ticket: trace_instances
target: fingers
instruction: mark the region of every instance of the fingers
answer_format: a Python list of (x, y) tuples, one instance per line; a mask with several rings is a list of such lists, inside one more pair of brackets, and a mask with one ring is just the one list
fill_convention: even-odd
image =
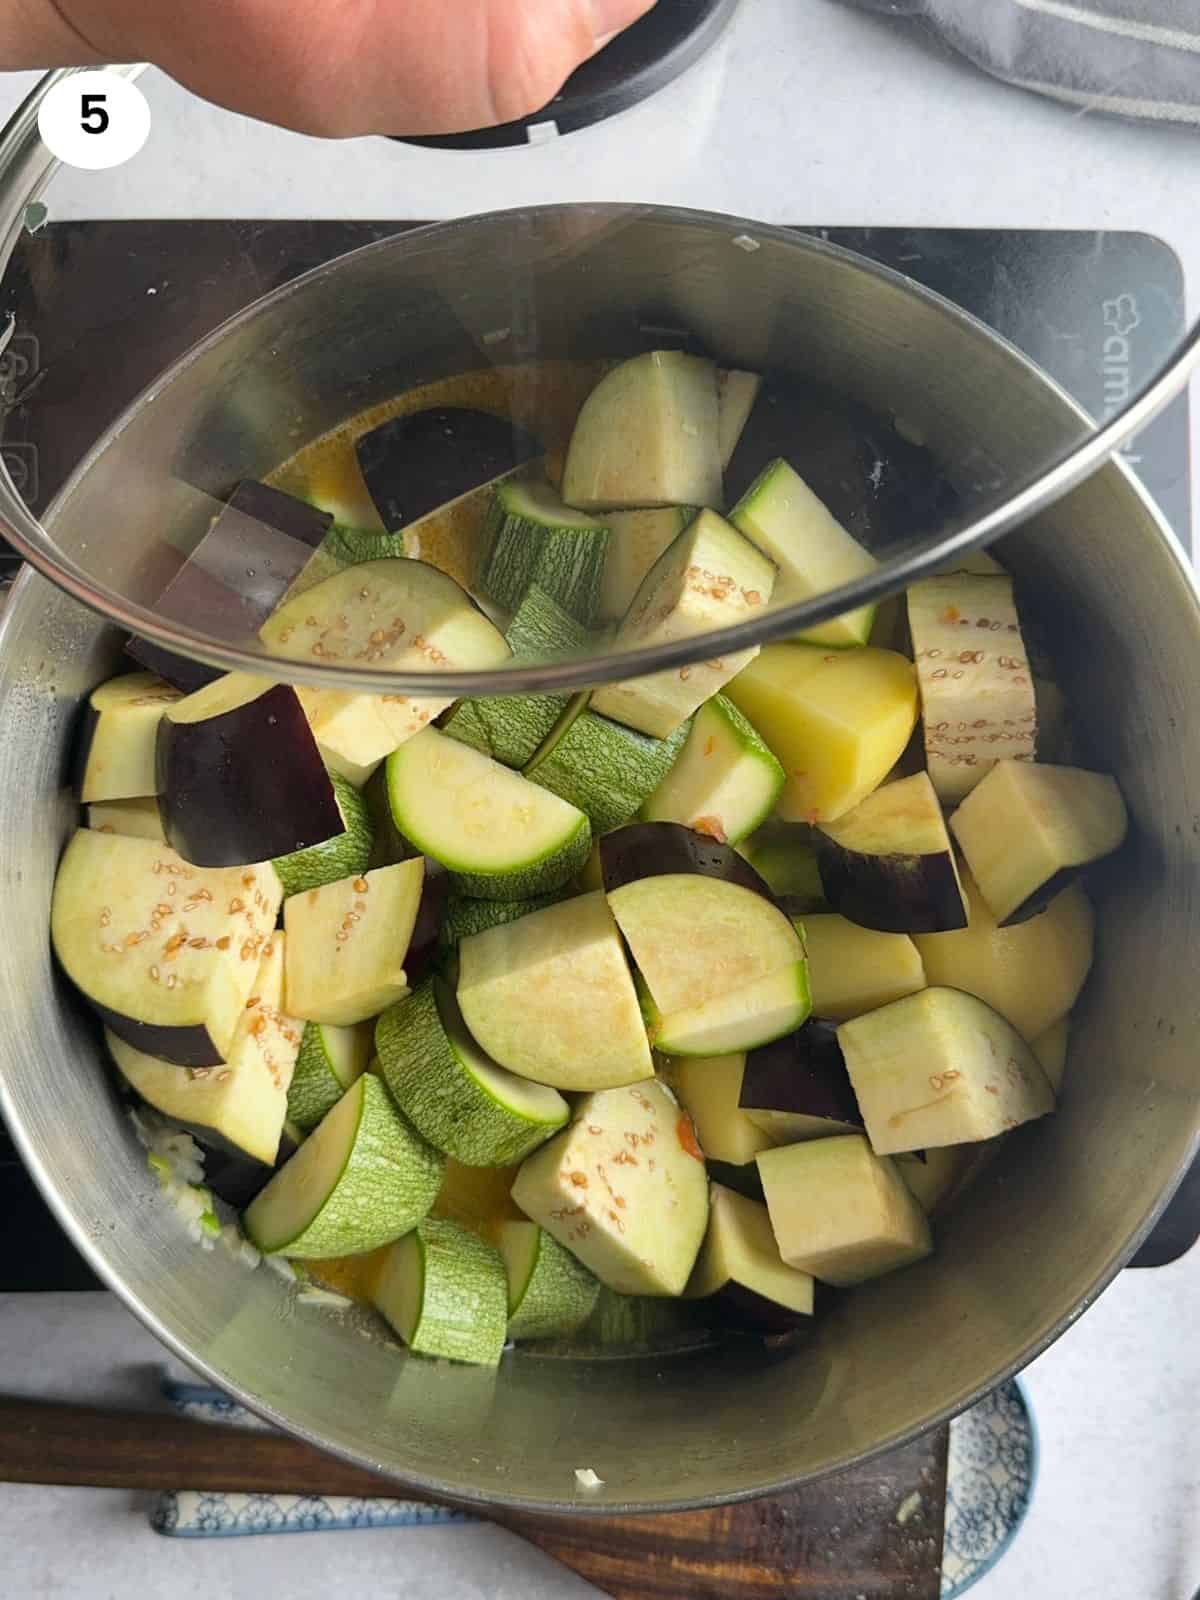
[(463, 132), (525, 117), (547, 105), (577, 67), (593, 55), (600, 44), (650, 10), (655, 0), (188, 0), (166, 7), (158, 0), (57, 0), (58, 8), (82, 35), (112, 52), (108, 59), (149, 59), (199, 94), (226, 107), (304, 132), (340, 137), (376, 132), (415, 135)]

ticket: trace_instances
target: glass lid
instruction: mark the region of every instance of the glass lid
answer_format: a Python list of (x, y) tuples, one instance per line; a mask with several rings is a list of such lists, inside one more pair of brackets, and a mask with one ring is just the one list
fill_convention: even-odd
[(635, 1), (607, 12), (643, 19), (587, 45), (515, 22), (485, 56), (478, 28), (446, 20), (424, 71), (398, 70), (389, 92), (370, 58), (392, 42), (335, 38), (303, 58), (247, 31), (233, 77), (177, 41), (154, 42), (163, 70), (129, 66), (0, 78), (12, 118), (0, 146), (0, 226), (5, 268), (0, 364), (0, 525), (16, 553), (127, 633), (136, 659), (191, 689), (230, 669), (343, 691), (454, 696), (597, 686), (659, 674), (712, 694), (767, 640), (795, 639), (827, 649), (893, 643), (899, 622), (886, 597), (943, 567), (996, 571), (979, 553), (1118, 455), (1160, 505), (1165, 535), (1190, 541), (1192, 429), (1183, 390), (1200, 348), (1189, 284), (1200, 265), (1200, 44), (1169, 0), (1096, 0), (1070, 7), (997, 0), (985, 15), (954, 0), (859, 5), (810, 0)]

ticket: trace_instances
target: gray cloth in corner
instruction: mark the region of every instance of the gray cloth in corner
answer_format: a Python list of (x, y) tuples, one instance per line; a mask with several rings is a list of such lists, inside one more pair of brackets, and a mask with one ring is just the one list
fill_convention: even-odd
[(887, 14), (919, 18), (952, 47), (990, 73), (1020, 87), (1044, 93), (1081, 108), (1135, 118), (1200, 126), (1200, 0), (852, 0), (856, 5)]

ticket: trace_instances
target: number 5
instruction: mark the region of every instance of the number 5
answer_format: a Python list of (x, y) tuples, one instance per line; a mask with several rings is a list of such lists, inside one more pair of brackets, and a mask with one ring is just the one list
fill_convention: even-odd
[(102, 93), (94, 93), (81, 96), (81, 125), (84, 131), (93, 135), (101, 135), (109, 129), (111, 119), (109, 113), (105, 106), (107, 95)]

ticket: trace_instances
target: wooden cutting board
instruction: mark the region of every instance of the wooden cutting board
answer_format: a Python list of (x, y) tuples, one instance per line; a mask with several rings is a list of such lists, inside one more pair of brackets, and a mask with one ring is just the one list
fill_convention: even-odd
[[(948, 1434), (944, 1428), (878, 1460), (788, 1493), (716, 1510), (643, 1518), (534, 1516), (497, 1509), (488, 1518), (521, 1535), (617, 1600), (770, 1600), (791, 1595), (810, 1600), (938, 1600)], [(230, 1429), (160, 1413), (121, 1412), (0, 1397), (0, 1477), (3, 1481), (158, 1490), (163, 1488), (340, 1495), (396, 1495), (398, 1485), (322, 1454), (282, 1434)]]

